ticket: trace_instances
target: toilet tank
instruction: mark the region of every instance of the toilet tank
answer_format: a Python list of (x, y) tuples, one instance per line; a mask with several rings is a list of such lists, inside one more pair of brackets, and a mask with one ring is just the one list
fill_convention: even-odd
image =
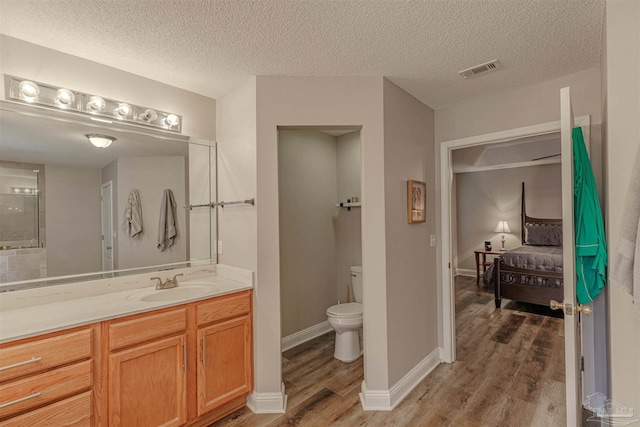
[(353, 294), (356, 302), (362, 303), (362, 293), (363, 279), (362, 266), (350, 266), (351, 274), (351, 282)]

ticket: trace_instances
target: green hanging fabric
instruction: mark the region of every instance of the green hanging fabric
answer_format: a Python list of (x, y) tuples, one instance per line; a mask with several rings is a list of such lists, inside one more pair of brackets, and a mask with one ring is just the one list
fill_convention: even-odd
[(582, 128), (573, 128), (574, 195), (574, 212), (576, 267), (577, 278), (576, 285), (576, 292), (578, 301), (581, 305), (594, 301), (598, 296), (606, 284), (607, 253), (604, 228), (598, 193), (590, 162), (583, 139)]

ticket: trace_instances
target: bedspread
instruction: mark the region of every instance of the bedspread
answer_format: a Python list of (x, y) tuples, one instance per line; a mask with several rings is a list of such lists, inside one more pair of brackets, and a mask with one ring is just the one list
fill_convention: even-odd
[[(524, 245), (508, 251), (501, 255), (504, 264), (511, 267), (537, 271), (562, 272), (563, 266), (562, 247), (550, 246), (534, 246)], [(511, 277), (514, 281), (535, 286), (551, 287), (558, 288), (562, 287), (562, 282), (559, 280), (521, 280), (517, 277)], [(487, 270), (484, 275), (484, 282), (486, 287), (490, 289), (494, 287), (494, 279), (495, 261)]]

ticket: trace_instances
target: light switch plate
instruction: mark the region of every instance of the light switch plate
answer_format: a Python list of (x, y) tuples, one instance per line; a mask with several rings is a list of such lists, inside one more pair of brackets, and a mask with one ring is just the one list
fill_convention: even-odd
[(435, 234), (431, 234), (430, 237), (430, 245), (431, 247), (435, 247), (436, 245), (436, 236)]
[(217, 252), (218, 254), (222, 254), (223, 252), (223, 242), (220, 240), (218, 240), (217, 243)]

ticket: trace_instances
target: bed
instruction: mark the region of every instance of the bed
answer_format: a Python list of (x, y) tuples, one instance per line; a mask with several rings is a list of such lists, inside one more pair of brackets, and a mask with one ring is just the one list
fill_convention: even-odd
[(523, 181), (522, 186), (521, 217), (521, 237), (523, 245), (512, 250), (508, 250), (495, 260), (493, 275), (496, 308), (500, 308), (502, 299), (506, 298), (517, 301), (549, 306), (550, 300), (563, 301), (562, 242), (562, 219), (554, 219), (533, 218), (526, 215), (525, 194), (525, 186)]

